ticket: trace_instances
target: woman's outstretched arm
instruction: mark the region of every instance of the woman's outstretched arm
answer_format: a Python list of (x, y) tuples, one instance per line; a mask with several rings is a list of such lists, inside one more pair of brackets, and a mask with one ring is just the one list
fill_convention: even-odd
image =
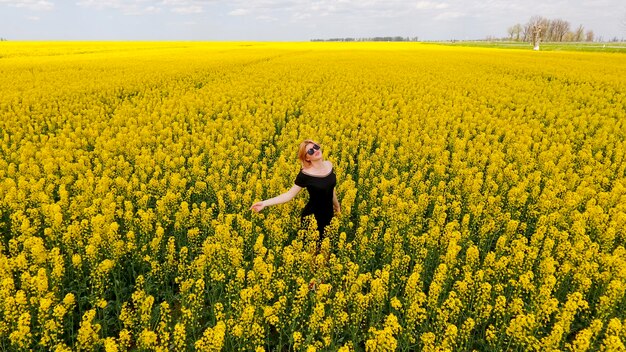
[(294, 184), (287, 192), (280, 194), (280, 195), (270, 199), (257, 202), (251, 206), (250, 210), (257, 212), (261, 211), (261, 210), (267, 206), (275, 205), (285, 203), (289, 201), (295, 197), (300, 191), (303, 188)]

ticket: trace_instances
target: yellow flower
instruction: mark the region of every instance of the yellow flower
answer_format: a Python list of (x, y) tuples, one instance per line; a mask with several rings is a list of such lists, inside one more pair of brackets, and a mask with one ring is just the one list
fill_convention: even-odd
[(398, 298), (394, 296), (391, 300), (391, 305), (394, 309), (399, 310), (402, 308), (402, 304)]
[(179, 350), (183, 350), (186, 349), (186, 332), (185, 328), (182, 324), (178, 323), (177, 323), (174, 328), (174, 335), (173, 333), (174, 341), (174, 345), (175, 349)]
[(110, 337), (104, 339), (104, 344), (105, 352), (118, 352), (119, 350), (118, 346), (114, 338)]
[(435, 347), (436, 335), (431, 332), (427, 332), (422, 334), (421, 333), (420, 340), (422, 343), (424, 352), (425, 351), (435, 351)]
[(147, 329), (143, 329), (139, 335), (137, 341), (138, 345), (142, 348), (148, 349), (152, 349), (157, 345), (158, 339), (158, 338), (157, 334), (153, 331)]
[(295, 331), (292, 335), (294, 344), (294, 349), (298, 350), (304, 340), (302, 335), (299, 331)]
[(222, 321), (218, 321), (215, 327), (211, 328), (207, 328), (204, 332), (202, 338), (195, 343), (195, 349), (202, 351), (218, 351), (222, 350), (223, 346), (224, 339), (226, 331), (226, 325)]
[(11, 341), (11, 345), (18, 349), (28, 349), (32, 341), (32, 336), (30, 324), (31, 322), (31, 317), (29, 313), (22, 313), (19, 317), (17, 327), (9, 336), (9, 340)]
[(127, 350), (131, 347), (132, 337), (130, 331), (126, 329), (122, 329), (119, 334), (119, 345), (122, 350)]
[[(285, 349), (458, 350), (482, 344), (475, 329), (483, 329), (489, 350), (621, 350), (624, 344), (622, 303), (626, 290), (626, 221), (623, 130), (625, 66), (621, 57), (604, 53), (550, 53), (539, 60), (528, 52), (444, 46), (410, 43), (46, 43), (2, 42), (2, 83), (0, 89), (0, 229), (0, 341), (7, 350), (155, 350)], [(317, 139), (338, 180), (334, 190), (343, 210), (329, 224), (320, 243), (313, 213), (303, 227), (298, 217), (310, 197), (305, 191), (288, 202), (253, 213), (249, 205), (287, 192), (300, 169), (294, 151), (303, 138)], [(106, 316), (110, 297), (125, 298), (117, 316)], [(325, 281), (309, 290), (310, 277)], [(276, 336), (291, 337), (281, 347)]]
[(77, 341), (79, 350), (91, 350), (95, 348), (99, 341), (99, 333), (101, 328), (100, 324), (94, 324), (92, 323), (96, 313), (95, 309), (92, 309), (84, 313), (78, 332)]
[(63, 300), (63, 303), (68, 309), (74, 306), (75, 302), (75, 298), (74, 294), (71, 293), (67, 293), (69, 294), (66, 294)]

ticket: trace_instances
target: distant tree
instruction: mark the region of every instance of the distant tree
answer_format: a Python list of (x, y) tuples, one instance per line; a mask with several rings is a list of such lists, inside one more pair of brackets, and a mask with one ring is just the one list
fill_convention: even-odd
[(310, 39), (310, 41), (315, 42), (352, 42), (356, 41), (363, 42), (373, 41), (398, 42), (414, 41), (418, 41), (418, 36), (414, 37), (390, 36), (384, 37), (373, 37), (367, 38), (363, 37), (359, 38), (350, 37), (340, 38), (332, 38), (324, 39), (318, 38)]
[(569, 22), (561, 19), (557, 19), (550, 21), (551, 32), (551, 36), (545, 40), (550, 41), (555, 41), (559, 42), (563, 41), (565, 36), (570, 30), (570, 26)]
[(524, 26), (522, 36), (524, 40), (529, 42), (533, 44), (534, 50), (539, 50), (539, 44), (543, 37), (550, 24), (549, 20), (541, 16), (532, 16), (529, 20)]
[(508, 31), (509, 36), (509, 40), (513, 40), (518, 41), (520, 40), (520, 36), (523, 30), (521, 24), (518, 23), (508, 28), (507, 33)]
[(540, 46), (541, 39), (541, 35), (542, 31), (545, 28), (540, 24), (534, 24), (532, 28), (532, 38), (533, 50), (539, 50)]
[(594, 40), (594, 32), (591, 30), (587, 30), (585, 36), (585, 41), (588, 42), (593, 42)]
[(518, 41), (520, 40), (520, 36), (522, 32), (522, 25), (518, 23), (512, 27), (514, 27), (514, 30), (515, 40)]
[[(510, 26), (507, 30), (509, 40), (513, 40), (514, 37), (520, 40), (531, 43), (538, 50), (538, 43), (543, 42), (583, 41), (585, 40), (592, 41), (596, 39), (592, 31), (585, 32), (585, 28), (582, 24), (572, 30), (569, 22), (562, 19), (549, 19), (535, 15), (530, 18), (528, 22), (523, 25)], [(591, 37), (586, 36), (591, 32)]]
[(556, 32), (558, 23), (554, 20), (547, 20), (541, 37), (543, 41), (554, 41), (557, 36)]
[(578, 26), (578, 27), (574, 33), (574, 41), (578, 42), (582, 42), (584, 39), (584, 28), (582, 24)]
[(572, 32), (573, 31), (568, 31), (564, 36), (562, 40), (562, 41), (567, 42), (574, 42), (575, 40), (576, 33)]
[(346, 41), (371, 42), (371, 41), (378, 42), (399, 42), (418, 41), (418, 37), (389, 36), (381, 37), (361, 37), (357, 38), (351, 37), (341, 38), (319, 39), (313, 39), (310, 41)]
[(539, 45), (545, 33), (546, 29), (548, 29), (550, 22), (549, 20), (543, 17), (539, 16), (532, 16), (529, 20), (524, 27), (523, 34), (524, 40), (532, 43), (534, 50), (539, 50)]
[(514, 37), (514, 30), (513, 26), (512, 26), (508, 28), (507, 31), (509, 37), (509, 41), (510, 40), (512, 41)]
[(522, 41), (526, 42), (530, 42), (530, 39), (532, 35), (531, 32), (531, 27), (527, 24), (523, 26), (521, 36), (522, 37)]

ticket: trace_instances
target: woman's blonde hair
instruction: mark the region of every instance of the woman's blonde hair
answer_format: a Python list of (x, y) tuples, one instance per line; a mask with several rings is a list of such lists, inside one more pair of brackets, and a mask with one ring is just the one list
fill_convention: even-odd
[(306, 158), (307, 153), (306, 146), (311, 143), (319, 145), (321, 144), (309, 139), (305, 139), (305, 140), (301, 142), (298, 151), (298, 158), (303, 168), (309, 167), (311, 165), (311, 161), (307, 161)]

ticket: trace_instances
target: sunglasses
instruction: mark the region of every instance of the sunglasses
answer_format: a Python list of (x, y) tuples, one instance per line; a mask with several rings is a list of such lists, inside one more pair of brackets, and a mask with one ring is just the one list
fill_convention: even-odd
[(313, 147), (307, 150), (307, 154), (309, 155), (313, 155), (315, 152), (315, 150), (319, 150), (320, 148), (320, 146), (316, 144), (314, 144)]

